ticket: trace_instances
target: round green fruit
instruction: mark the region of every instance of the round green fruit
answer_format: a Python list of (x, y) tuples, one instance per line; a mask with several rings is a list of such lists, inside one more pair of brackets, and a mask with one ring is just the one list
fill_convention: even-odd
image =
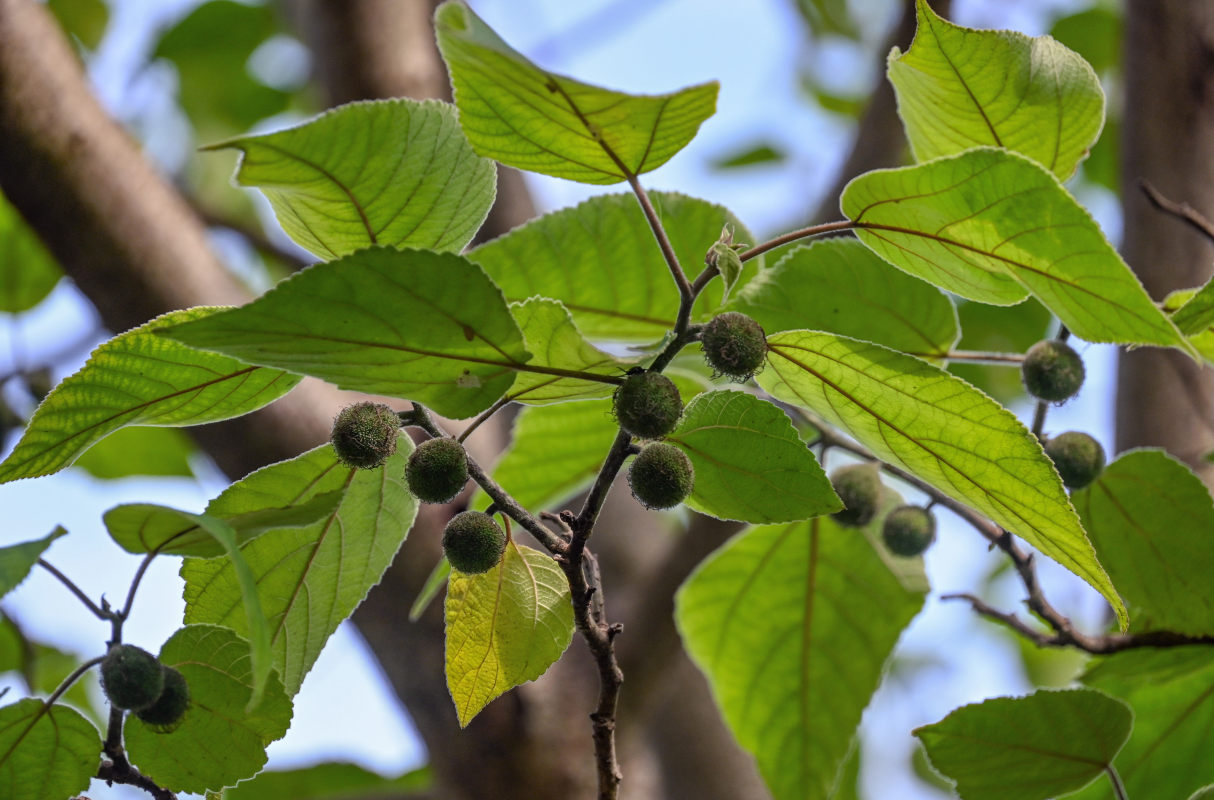
[(126, 644), (118, 644), (111, 647), (101, 663), (101, 675), (103, 688), (110, 703), (118, 709), (138, 710), (153, 704), (164, 689), (164, 677), (161, 664), (155, 656), (139, 647)]
[(460, 572), (473, 574), (486, 572), (498, 564), (504, 552), (506, 541), (504, 530), (487, 514), (476, 511), (464, 511), (453, 517), (446, 526), (442, 541), (444, 552), (452, 568)]
[(861, 527), (872, 521), (878, 510), (882, 486), (878, 468), (874, 462), (847, 466), (835, 470), (830, 477), (834, 490), (843, 503), (844, 509), (831, 516), (839, 524), (846, 527)]
[(684, 501), (694, 487), (694, 468), (686, 454), (676, 446), (665, 443), (655, 443), (646, 446), (633, 461), (628, 472), (628, 479), (633, 496), (646, 507), (652, 509), (669, 509)]
[(452, 438), (441, 437), (428, 440), (418, 445), (408, 459), (405, 473), (409, 489), (423, 503), (445, 503), (451, 501), (463, 488), (469, 476), (466, 451), (461, 443)]
[(1071, 431), (1050, 438), (1043, 449), (1053, 462), (1064, 484), (1070, 489), (1082, 489), (1098, 477), (1105, 465), (1105, 453), (1100, 443), (1086, 433)]
[(338, 415), (332, 429), (331, 442), (339, 459), (348, 466), (369, 469), (381, 466), (396, 450), (400, 420), (396, 412), (386, 405), (367, 402), (362, 402), (345, 407)]
[(615, 416), (620, 426), (629, 434), (640, 438), (651, 439), (662, 437), (673, 430), (682, 414), (683, 404), (677, 388), (671, 380), (660, 373), (643, 371), (627, 375), (615, 392), (613, 401)]
[(763, 328), (753, 318), (738, 312), (726, 312), (715, 317), (705, 325), (701, 333), (701, 342), (707, 363), (717, 375), (724, 375), (737, 382), (744, 382), (753, 376), (763, 365), (767, 351), (766, 337)]
[(1076, 394), (1084, 383), (1085, 371), (1083, 360), (1075, 350), (1065, 343), (1057, 340), (1044, 340), (1036, 343), (1027, 351), (1021, 370), (1023, 383), (1027, 391), (1036, 398), (1049, 402), (1060, 402), (1068, 399)]
[(904, 505), (894, 509), (886, 516), (882, 529), (882, 537), (888, 550), (898, 556), (911, 557), (921, 555), (934, 541), (936, 525), (935, 518), (931, 511), (920, 506)]
[(150, 705), (135, 712), (137, 717), (157, 732), (169, 733), (179, 725), (189, 707), (190, 697), (188, 686), (184, 676), (175, 668), (163, 666), (164, 687), (158, 698)]

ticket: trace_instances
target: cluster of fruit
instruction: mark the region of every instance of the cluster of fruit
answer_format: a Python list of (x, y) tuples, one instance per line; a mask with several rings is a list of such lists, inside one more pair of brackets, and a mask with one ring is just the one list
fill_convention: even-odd
[(187, 683), (183, 675), (176, 669), (162, 664), (154, 655), (136, 646), (118, 643), (111, 646), (101, 664), (102, 685), (109, 702), (116, 708), (129, 711), (157, 732), (168, 733), (179, 725), (189, 708), (190, 696)]
[[(1022, 367), (1022, 377), (1026, 391), (1042, 402), (1062, 403), (1077, 394), (1085, 379), (1085, 369), (1081, 356), (1072, 348), (1061, 340), (1043, 340), (1032, 346), (1027, 352)], [(1105, 464), (1106, 458), (1102, 447), (1093, 437), (1083, 432), (1069, 431), (1049, 438), (1044, 443), (1045, 452), (1051, 458), (1065, 485), (1072, 489), (1083, 489), (1099, 476)]]

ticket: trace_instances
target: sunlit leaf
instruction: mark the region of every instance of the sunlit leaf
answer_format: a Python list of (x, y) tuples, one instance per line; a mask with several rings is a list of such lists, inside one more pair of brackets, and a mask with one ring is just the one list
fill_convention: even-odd
[[(328, 492), (343, 491), (341, 502), (332, 513), (303, 528), (270, 530), (240, 548), (254, 576), (261, 605), (270, 626), (272, 661), (290, 697), (296, 693), (329, 637), (381, 578), (404, 540), (416, 514), (417, 502), (404, 485), (404, 464), (413, 447), (410, 438), (402, 433), (398, 438), (398, 451), (380, 468), (366, 471), (341, 465), (328, 443), (292, 459), (259, 470), (214, 499), (205, 510), (212, 516), (229, 517), (268, 507), (305, 504)], [(220, 623), (243, 634), (248, 632), (235, 567), (230, 558), (185, 560), (180, 573), (185, 581), (186, 623)]]
[(272, 365), (321, 378), (346, 389), (406, 398), (425, 403), (438, 413), (455, 419), (475, 415), (501, 397), (515, 380), (515, 370), (528, 360), (521, 334), (498, 288), (474, 265), (458, 255), (377, 247), (304, 269), (249, 304), (170, 329), (165, 335), (196, 347), (219, 351), (251, 363)]
[(1089, 341), (1188, 347), (1168, 318), (1159, 310), (1086, 211), (1066, 191), (1056, 178), (1028, 159), (999, 149), (980, 148), (913, 167), (870, 172), (848, 183), (841, 200), (843, 212), (857, 224), (857, 236), (882, 257), (899, 268), (969, 299), (1003, 306), (1021, 302), (1031, 291), (1077, 335)]
[(15, 589), (28, 575), (42, 555), (56, 539), (68, 533), (62, 526), (57, 526), (52, 532), (43, 538), (0, 548), (0, 598)]
[(843, 507), (821, 467), (796, 432), (786, 414), (770, 402), (740, 391), (716, 391), (700, 395), (687, 406), (678, 427), (666, 438), (687, 453), (695, 470), (694, 490), (685, 502), (689, 507), (715, 517), (755, 523), (790, 522), (838, 511)]
[(62, 271), (53, 257), (11, 204), (0, 193), (0, 312), (14, 313), (29, 310), (43, 300), (54, 288), (62, 276)]
[(1046, 800), (1081, 788), (1105, 772), (1130, 734), (1133, 716), (1126, 704), (1099, 692), (1084, 689), (1067, 691), (1042, 691), (1020, 698), (996, 698), (957, 709), (940, 722), (917, 729), (914, 733), (922, 740), (933, 766), (957, 783), (957, 792), (967, 800)]
[(1033, 159), (1062, 179), (1068, 179), (1099, 135), (1104, 119), (1104, 98), (1098, 76), (1082, 57), (1048, 36), (1032, 37), (1013, 31), (980, 31), (953, 25), (935, 14), (925, 0), (917, 0), (917, 29), (911, 48), (904, 54), (894, 47), (888, 60), (888, 75), (897, 95), (898, 109), (917, 160), (923, 161), (985, 145), (1004, 147)]
[(728, 724), (741, 746), (756, 757), (761, 773), (776, 800), (824, 800), (830, 796), (863, 711), (880, 680), (883, 667), (900, 634), (922, 606), (923, 595), (905, 591), (864, 538), (824, 517), (805, 522), (747, 529), (708, 558), (685, 583), (676, 596), (676, 621), (688, 652), (706, 676)]
[(8, 800), (43, 800), (73, 797), (88, 787), (90, 777), (97, 772), (102, 746), (100, 734), (90, 721), (73, 709), (62, 705), (47, 706), (42, 700), (26, 698), (0, 709), (0, 789)]
[[(580, 330), (593, 341), (651, 342), (664, 336), (674, 325), (679, 299), (677, 290), (636, 199), (628, 194), (599, 195), (574, 207), (547, 214), (470, 251), (467, 256), (482, 267), (513, 303), (537, 296), (559, 299), (568, 308)], [(698, 270), (725, 225), (732, 227), (736, 241), (755, 242), (753, 235), (723, 207), (675, 193), (655, 192), (650, 196), (684, 271)], [(694, 309), (693, 319), (704, 322), (721, 304), (721, 283), (712, 281), (702, 293)], [(742, 282), (757, 272), (760, 265), (748, 261)]]
[(191, 703), (181, 723), (168, 734), (154, 730), (132, 714), (125, 724), (125, 743), (131, 760), (147, 777), (174, 791), (199, 793), (233, 784), (258, 772), (266, 762), (265, 747), (285, 734), (292, 718), (292, 704), (276, 674), (271, 674), (262, 702), (250, 712), (246, 709), (254, 690), (249, 644), (227, 628), (211, 625), (188, 625), (175, 632), (160, 650), (159, 661), (180, 671), (187, 683)]
[(436, 101), (392, 100), (345, 104), (301, 126), (270, 134), (233, 139), (205, 149), (236, 148), (243, 153), (235, 179), (239, 185), (259, 188), (265, 193), (285, 231), (300, 245), (328, 260), (374, 244), (457, 252), (471, 240), (487, 214), (495, 195), (496, 172), (491, 161), (477, 156), (466, 141), (452, 106)]
[[(1083, 683), (1126, 701), (1134, 711), (1133, 733), (1113, 763), (1124, 782), (1127, 797), (1155, 800), (1186, 800), (1195, 790), (1214, 782), (1214, 761), (1209, 758), (1210, 733), (1214, 725), (1214, 649), (1206, 645), (1179, 648), (1130, 650), (1102, 659), (1082, 679)], [(1075, 800), (1116, 800), (1108, 783), (1102, 781), (1074, 796)]]
[(148, 476), (193, 477), (190, 458), (196, 451), (191, 439), (181, 431), (171, 428), (131, 427), (122, 429), (106, 437), (86, 451), (73, 465), (100, 479), (115, 479), (137, 475)]
[(712, 82), (657, 96), (630, 95), (589, 85), (542, 70), (505, 43), (468, 6), (453, 2), (442, 5), (434, 16), (439, 47), (450, 71), (460, 121), (476, 152), (517, 168), (588, 183), (608, 185), (659, 167), (690, 142), (702, 122), (715, 112), (718, 83)]
[(771, 269), (762, 270), (728, 306), (751, 316), (760, 323), (768, 334), (795, 329), (824, 330), (884, 345), (927, 358), (944, 358), (959, 335), (956, 312), (951, 301), (937, 288), (893, 268), (854, 239), (831, 238), (792, 250)]
[(445, 607), (446, 629), (445, 661), (447, 682), (462, 728), (487, 704), (516, 685), (540, 677), (568, 646), (573, 634), (573, 616), (567, 579), (550, 555), (509, 542), (501, 562), (488, 572), (472, 575), (453, 571), (449, 581)]
[(187, 426), (222, 420), (248, 413), (284, 395), (300, 378), (277, 370), (254, 367), (225, 356), (200, 352), (160, 336), (157, 332), (173, 325), (224, 313), (213, 308), (196, 308), (167, 313), (140, 327), (109, 340), (95, 349), (85, 366), (57, 386), (39, 406), (17, 446), (0, 467), (0, 483), (17, 479), (50, 474), (66, 467), (92, 445), (114, 431), (129, 425)]
[(792, 331), (768, 336), (769, 354), (767, 368), (757, 376), (758, 383), (776, 398), (809, 409), (843, 429), (883, 460), (909, 471), (941, 491), (975, 509), (1022, 538), (1094, 586), (1113, 605), (1124, 628), (1126, 609), (1096, 558), (1056, 472), (1037, 440), (1013, 414), (952, 375), (921, 360), (872, 344), (820, 332)]
[(1214, 571), (1214, 552), (1211, 547), (1214, 530), (1214, 503), (1207, 488), (1189, 468), (1162, 451), (1140, 450), (1125, 454), (1109, 465), (1089, 487), (1072, 493), (1072, 500), (1106, 571), (1133, 614), (1136, 625), (1197, 636), (1214, 634), (1214, 589), (1209, 580)]
[[(527, 365), (599, 374), (611, 378), (621, 378), (636, 359), (620, 359), (594, 347), (581, 334), (567, 309), (558, 301), (541, 298), (534, 298), (523, 303), (512, 306), (511, 311), (522, 332), (525, 346), (533, 356)], [(531, 405), (538, 405), (572, 400), (609, 396), (615, 388), (611, 383), (521, 371), (508, 392), (509, 399)]]

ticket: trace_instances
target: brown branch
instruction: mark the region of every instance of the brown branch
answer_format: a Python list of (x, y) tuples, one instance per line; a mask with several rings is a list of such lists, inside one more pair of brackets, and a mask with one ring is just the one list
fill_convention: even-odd
[(1188, 224), (1206, 237), (1210, 242), (1214, 243), (1214, 225), (1199, 212), (1187, 203), (1178, 203), (1165, 197), (1146, 179), (1140, 179), (1139, 186), (1143, 193), (1155, 208), (1179, 219)]

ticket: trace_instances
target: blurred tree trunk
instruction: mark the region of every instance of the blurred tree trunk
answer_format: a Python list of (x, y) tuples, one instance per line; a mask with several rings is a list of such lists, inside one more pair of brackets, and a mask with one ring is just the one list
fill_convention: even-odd
[[(1129, 0), (1126, 6), (1127, 21), (1123, 71), (1126, 87), (1122, 153), (1122, 199), (1125, 217), (1123, 254), (1156, 301), (1175, 289), (1199, 286), (1210, 278), (1214, 245), (1182, 222), (1149, 206), (1138, 185), (1145, 179), (1167, 198), (1187, 203), (1208, 218), (1214, 218), (1214, 3), (1185, 0)], [(1214, 464), (1202, 458), (1214, 448), (1214, 381), (1211, 371), (1176, 351), (1143, 348), (1120, 354), (1117, 405), (1117, 450), (1145, 446), (1163, 447), (1196, 469), (1208, 485), (1214, 485)]]

